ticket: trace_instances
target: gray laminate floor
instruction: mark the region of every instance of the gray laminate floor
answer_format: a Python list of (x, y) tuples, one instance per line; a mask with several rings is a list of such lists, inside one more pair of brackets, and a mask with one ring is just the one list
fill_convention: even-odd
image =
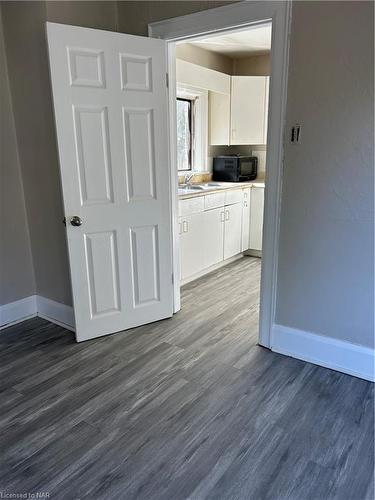
[(76, 344), (72, 333), (41, 319), (30, 320), (1, 332), (0, 382), (1, 386), (0, 489), (2, 499), (6, 493), (46, 492), (54, 499), (229, 499), (316, 500), (321, 499), (360, 500), (373, 498), (373, 433), (374, 417), (372, 385), (362, 380), (269, 352), (256, 345), (258, 298), (260, 263), (258, 259), (245, 258), (185, 287), (182, 293), (183, 310), (171, 319), (94, 341)]

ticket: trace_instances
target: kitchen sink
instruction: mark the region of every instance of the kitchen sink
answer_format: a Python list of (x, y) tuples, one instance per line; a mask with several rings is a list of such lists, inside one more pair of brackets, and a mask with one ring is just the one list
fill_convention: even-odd
[(206, 183), (191, 185), (191, 189), (202, 190), (212, 189), (217, 188), (221, 188), (226, 187), (216, 182), (209, 182), (207, 183)]
[(178, 194), (180, 195), (189, 194), (196, 192), (197, 190), (189, 188), (190, 187), (186, 187), (180, 188), (179, 186), (178, 190)]
[(186, 194), (190, 194), (199, 191), (212, 190), (216, 188), (216, 189), (225, 188), (226, 186), (216, 182), (207, 182), (209, 183), (195, 184), (179, 186), (178, 190), (178, 194), (181, 195)]

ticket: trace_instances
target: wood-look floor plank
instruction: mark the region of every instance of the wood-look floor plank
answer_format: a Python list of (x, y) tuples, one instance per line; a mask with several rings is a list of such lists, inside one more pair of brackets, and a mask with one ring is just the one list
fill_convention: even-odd
[(4, 330), (0, 335), (1, 458), (0, 490), (10, 493), (46, 491), (51, 498), (80, 499), (201, 500), (205, 499), (334, 500), (370, 500), (374, 491), (374, 415), (373, 384), (274, 353), (257, 345), (259, 297), (260, 259), (246, 257), (182, 288), (182, 310), (173, 318), (76, 345), (72, 333), (41, 319), (32, 319)]

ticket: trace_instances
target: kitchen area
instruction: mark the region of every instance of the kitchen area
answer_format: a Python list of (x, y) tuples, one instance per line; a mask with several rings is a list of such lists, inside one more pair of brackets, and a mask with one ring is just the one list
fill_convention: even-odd
[(251, 29), (177, 45), (176, 58), (177, 92), (177, 117), (178, 191), (181, 286), (245, 256), (261, 258), (265, 180), (269, 78), (271, 38), (271, 25), (267, 24)]

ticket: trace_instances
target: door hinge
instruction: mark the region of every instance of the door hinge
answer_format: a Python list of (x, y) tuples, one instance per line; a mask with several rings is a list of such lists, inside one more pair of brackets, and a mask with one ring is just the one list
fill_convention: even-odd
[(166, 87), (169, 88), (169, 75), (170, 74), (166, 73)]

